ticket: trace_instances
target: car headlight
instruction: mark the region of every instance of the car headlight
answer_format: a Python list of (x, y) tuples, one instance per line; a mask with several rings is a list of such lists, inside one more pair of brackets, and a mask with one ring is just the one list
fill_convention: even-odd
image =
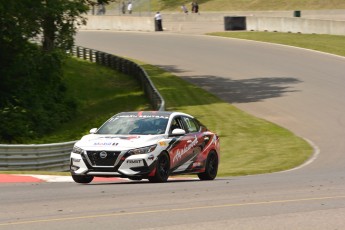
[(84, 152), (84, 150), (83, 149), (76, 146), (74, 146), (72, 152), (78, 154), (83, 154)]
[(152, 146), (148, 146), (140, 148), (130, 150), (129, 153), (132, 155), (142, 154), (146, 154), (151, 152), (154, 151), (157, 145), (150, 145)]

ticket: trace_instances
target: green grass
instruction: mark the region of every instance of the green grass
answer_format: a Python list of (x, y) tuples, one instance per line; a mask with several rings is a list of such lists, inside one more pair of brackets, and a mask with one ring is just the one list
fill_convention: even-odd
[[(246, 11), (269, 10), (309, 10), (332, 9), (345, 9), (345, 0), (198, 0), (201, 12), (206, 11)], [(180, 11), (180, 6), (183, 4), (190, 8), (190, 3), (193, 1), (177, 0), (151, 0), (151, 8), (154, 10), (176, 11)]]
[(110, 117), (115, 114), (121, 111), (131, 111), (152, 109), (148, 100), (145, 96), (137, 80), (130, 76), (122, 74), (108, 68), (92, 63), (74, 58), (70, 58), (65, 64), (64, 68), (65, 82), (68, 89), (68, 94), (77, 99), (79, 110), (75, 118), (70, 122), (63, 125), (53, 133), (42, 138), (33, 141), (33, 143), (52, 143), (77, 140), (83, 135), (87, 134), (90, 129), (94, 127), (98, 127)]
[(287, 45), (305, 48), (320, 51), (334, 54), (338, 55), (345, 56), (345, 36), (329, 35), (303, 34), (284, 33), (272, 32), (218, 32), (216, 33), (209, 33), (209, 35), (218, 36), (251, 40), (267, 42)]
[(301, 164), (309, 158), (312, 152), (311, 148), (306, 142), (289, 131), (267, 121), (254, 117), (219, 99), (206, 91), (152, 65), (142, 64), (166, 101), (166, 106), (167, 110), (173, 110), (182, 111), (194, 115), (210, 129), (218, 133), (221, 139), (221, 160), (219, 174), (220, 176), (241, 175), (255, 174), (273, 172), (289, 169)]

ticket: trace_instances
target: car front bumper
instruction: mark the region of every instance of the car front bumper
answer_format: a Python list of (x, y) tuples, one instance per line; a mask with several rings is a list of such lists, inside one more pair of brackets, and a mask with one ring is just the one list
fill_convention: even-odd
[(72, 152), (70, 158), (70, 169), (72, 175), (88, 175), (104, 177), (130, 177), (147, 176), (154, 169), (155, 165), (156, 157), (152, 154), (148, 154), (132, 155), (127, 157), (123, 154), (120, 153), (117, 157), (117, 159), (113, 160), (114, 164), (110, 165), (108, 163), (112, 161), (107, 160), (106, 164), (102, 164), (101, 160), (90, 159), (91, 157), (87, 154), (78, 154)]

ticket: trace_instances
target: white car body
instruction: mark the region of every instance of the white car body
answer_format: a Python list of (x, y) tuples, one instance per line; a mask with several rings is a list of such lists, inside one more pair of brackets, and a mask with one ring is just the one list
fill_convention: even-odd
[[(73, 179), (78, 183), (87, 183), (91, 182), (94, 176), (110, 177), (109, 176), (130, 178), (131, 179), (148, 179), (154, 182), (163, 182), (167, 180), (168, 176), (172, 174), (189, 173), (195, 173), (199, 175), (205, 175), (208, 156), (211, 152), (216, 161), (212, 167), (218, 167), (219, 153), (219, 139), (217, 135), (209, 131), (194, 118), (187, 114), (175, 112), (162, 112), (152, 111), (150, 112), (135, 112), (121, 113), (114, 116), (98, 129), (92, 129), (90, 134), (83, 137), (76, 143), (70, 156), (71, 172)], [(146, 124), (146, 131), (139, 130), (139, 125), (145, 126), (142, 124)], [(170, 127), (179, 123), (179, 127), (174, 129)], [(136, 128), (131, 131), (123, 131), (131, 128)], [(113, 122), (117, 127), (111, 126)], [(160, 170), (163, 175), (158, 175)], [(116, 134), (111, 134), (111, 132), (116, 132)]]

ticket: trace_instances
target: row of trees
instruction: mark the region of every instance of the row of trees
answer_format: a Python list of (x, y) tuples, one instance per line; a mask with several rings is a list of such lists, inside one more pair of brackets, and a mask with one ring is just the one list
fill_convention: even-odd
[(110, 0), (0, 0), (0, 143), (18, 143), (47, 134), (63, 123), (72, 118), (77, 109), (75, 99), (66, 97), (66, 88), (63, 82), (62, 66), (66, 56), (66, 50), (70, 49), (73, 44), (76, 31), (79, 26), (87, 22), (82, 15), (88, 11), (90, 6), (97, 4), (107, 4)]

